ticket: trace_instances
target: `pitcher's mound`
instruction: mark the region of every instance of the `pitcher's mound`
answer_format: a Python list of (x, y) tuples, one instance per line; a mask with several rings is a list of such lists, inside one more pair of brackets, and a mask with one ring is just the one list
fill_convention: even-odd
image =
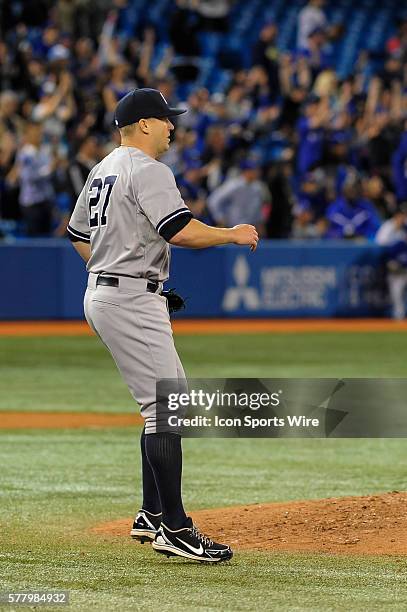
[[(359, 497), (346, 497), (278, 503), (262, 504), (196, 511), (190, 513), (201, 531), (217, 541), (227, 543), (236, 549), (321, 552), (332, 553), (373, 554), (380, 555), (387, 554), (407, 555), (407, 493), (395, 492)], [(128, 537), (132, 522), (132, 517), (99, 525), (92, 528), (92, 532), (101, 534)]]

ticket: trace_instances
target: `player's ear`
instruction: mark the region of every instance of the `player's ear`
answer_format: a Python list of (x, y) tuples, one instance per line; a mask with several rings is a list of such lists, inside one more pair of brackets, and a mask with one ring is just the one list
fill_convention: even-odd
[(148, 134), (150, 131), (148, 123), (149, 122), (145, 119), (140, 119), (138, 123), (139, 126), (141, 131), (145, 134)]

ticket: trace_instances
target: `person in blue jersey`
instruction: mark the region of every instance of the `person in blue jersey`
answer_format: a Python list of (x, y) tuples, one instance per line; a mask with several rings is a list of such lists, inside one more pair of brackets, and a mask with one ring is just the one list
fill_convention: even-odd
[(43, 128), (41, 123), (29, 122), (26, 126), (24, 138), (24, 144), (17, 156), (17, 167), (20, 189), (19, 199), (25, 226), (26, 235), (30, 237), (50, 235), (52, 223), (54, 192), (52, 180), (54, 165), (51, 157), (42, 145)]
[(299, 135), (299, 143), (297, 153), (297, 169), (300, 175), (302, 175), (317, 166), (321, 161), (323, 157), (325, 128), (329, 119), (330, 111), (326, 106), (321, 108), (320, 100), (317, 96), (313, 95), (306, 100), (304, 114), (299, 120), (297, 124), (297, 128)]
[(328, 225), (326, 236), (327, 238), (348, 239), (373, 239), (381, 223), (378, 213), (371, 202), (363, 197), (360, 180), (357, 174), (350, 171), (342, 187), (342, 193), (328, 208), (326, 214)]

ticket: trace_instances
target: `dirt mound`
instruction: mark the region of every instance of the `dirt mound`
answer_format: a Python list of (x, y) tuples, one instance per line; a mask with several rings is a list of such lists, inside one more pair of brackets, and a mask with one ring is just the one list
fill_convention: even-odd
[[(207, 532), (213, 539), (226, 542), (237, 549), (246, 549), (264, 551), (299, 551), (354, 554), (407, 555), (407, 493), (394, 491), (389, 493), (359, 497), (346, 497), (278, 503), (262, 504), (197, 511), (190, 513), (203, 532)], [(128, 518), (95, 526), (91, 531), (99, 534), (128, 537), (132, 519)]]
[(28, 412), (0, 411), (0, 429), (65, 429), (116, 427), (139, 426), (145, 423), (139, 414), (92, 413), (38, 412), (39, 413)]

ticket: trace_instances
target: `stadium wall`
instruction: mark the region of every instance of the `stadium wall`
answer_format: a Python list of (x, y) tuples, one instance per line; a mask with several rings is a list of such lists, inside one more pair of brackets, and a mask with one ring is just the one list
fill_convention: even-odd
[[(388, 309), (383, 268), (383, 250), (374, 244), (352, 244), (340, 242), (263, 241), (254, 255), (241, 247), (230, 246), (197, 251), (172, 248), (172, 272), (169, 287), (174, 287), (187, 298), (187, 310), (177, 316), (184, 317), (352, 317), (384, 316)], [(0, 297), (0, 320), (83, 319), (82, 299), (86, 284), (86, 273), (82, 262), (68, 241), (52, 240), (22, 240), (15, 244), (0, 245), (1, 292)]]

